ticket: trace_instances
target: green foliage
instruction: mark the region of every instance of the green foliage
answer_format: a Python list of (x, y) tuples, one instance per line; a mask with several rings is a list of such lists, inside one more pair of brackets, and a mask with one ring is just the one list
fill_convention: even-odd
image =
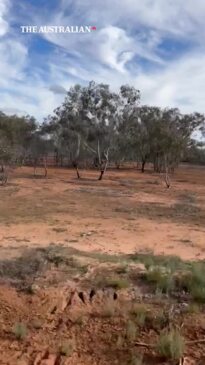
[(193, 300), (194, 300), (199, 303), (205, 303), (205, 287), (200, 285), (194, 284), (196, 285), (193, 285), (191, 289), (191, 293)]
[(25, 324), (19, 322), (14, 325), (13, 332), (17, 340), (24, 340), (26, 338), (27, 334), (27, 328)]
[(127, 279), (116, 276), (109, 277), (109, 276), (107, 277), (103, 274), (98, 274), (95, 279), (95, 284), (97, 287), (104, 288), (112, 288), (116, 290), (124, 289), (128, 287), (129, 286), (129, 282)]
[(194, 300), (201, 303), (205, 303), (205, 261), (195, 262), (183, 262), (180, 258), (172, 256), (158, 256), (142, 254), (136, 254), (134, 255), (129, 255), (130, 260), (144, 263), (147, 271), (141, 275), (142, 279), (149, 285), (150, 285), (157, 294), (169, 293), (170, 294), (173, 292), (186, 292), (190, 294)]
[(200, 313), (201, 309), (199, 304), (195, 303), (190, 303), (187, 308), (187, 313), (196, 314)]
[(112, 278), (108, 278), (106, 282), (106, 286), (108, 287), (112, 287), (112, 288), (117, 290), (124, 289), (128, 287), (129, 287), (129, 283), (128, 280), (118, 277), (114, 277)]
[(173, 287), (173, 282), (172, 275), (168, 272), (162, 267), (153, 267), (155, 268), (150, 268), (145, 275), (145, 277), (146, 281), (154, 286), (154, 290), (161, 290), (162, 293), (169, 293)]
[(127, 340), (132, 342), (133, 341), (135, 340), (137, 332), (137, 329), (135, 323), (133, 321), (129, 320), (127, 323), (126, 330), (126, 336)]
[(34, 118), (29, 116), (21, 117), (15, 116), (17, 115), (8, 116), (0, 111), (0, 162), (4, 164), (10, 163), (14, 160), (22, 160), (26, 153), (29, 147), (34, 134), (37, 128), (36, 122)]
[(181, 260), (178, 256), (160, 255), (147, 254), (135, 253), (137, 254), (133, 254), (129, 255), (129, 258), (137, 262), (145, 263), (144, 264), (147, 269), (148, 269), (152, 267), (156, 267), (156, 266), (165, 268), (170, 272), (174, 272), (177, 270), (183, 269), (187, 267), (186, 263)]
[(141, 355), (136, 355), (132, 354), (131, 359), (129, 363), (129, 365), (143, 365), (143, 356)]
[(205, 303), (205, 263), (203, 262), (197, 262), (190, 264), (190, 266), (184, 274), (183, 271), (179, 277), (178, 275), (177, 286), (178, 290), (183, 289), (190, 293), (193, 299), (194, 300), (201, 303)]
[(185, 347), (184, 340), (180, 333), (177, 330), (173, 329), (169, 331), (160, 335), (157, 346), (157, 350), (159, 354), (167, 359), (178, 360), (183, 356)]
[(147, 314), (147, 311), (143, 306), (139, 305), (135, 304), (137, 305), (133, 305), (130, 311), (130, 314), (134, 316), (136, 320), (136, 323), (141, 327), (143, 327), (145, 323)]
[(152, 162), (156, 172), (168, 171), (173, 170), (184, 156), (190, 159), (190, 155), (204, 163), (204, 151), (200, 144), (192, 140), (192, 135), (195, 130), (202, 129), (204, 122), (204, 116), (198, 113), (184, 115), (176, 108), (164, 108), (139, 105), (140, 91), (128, 85), (121, 85), (119, 92), (113, 92), (107, 84), (98, 84), (92, 81), (87, 86), (75, 85), (68, 90), (64, 102), (39, 126), (33, 117), (8, 116), (0, 111), (0, 160), (4, 162), (14, 161), (23, 161), (29, 157), (35, 164), (50, 151), (56, 152), (56, 160), (69, 156), (71, 165), (76, 166), (85, 161), (89, 161), (91, 166), (102, 169), (110, 159), (118, 165), (123, 161), (141, 161), (143, 172), (146, 162)]

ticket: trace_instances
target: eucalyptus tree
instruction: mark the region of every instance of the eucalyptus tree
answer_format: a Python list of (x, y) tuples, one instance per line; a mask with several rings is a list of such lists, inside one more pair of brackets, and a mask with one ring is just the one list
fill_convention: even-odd
[(101, 84), (97, 84), (92, 81), (87, 87), (83, 87), (76, 85), (69, 90), (63, 104), (54, 111), (54, 115), (49, 117), (43, 127), (52, 130), (52, 137), (57, 145), (65, 148), (67, 142), (68, 149), (72, 158), (73, 165), (76, 169), (78, 178), (80, 178), (79, 168), (79, 164), (85, 157), (93, 159), (94, 164), (100, 171), (99, 180), (101, 180), (106, 170), (109, 161), (110, 155), (115, 149), (116, 137), (118, 133), (118, 127), (125, 114), (129, 114), (133, 107), (139, 99), (139, 92), (133, 88), (126, 85), (121, 87), (119, 93), (115, 93), (110, 90), (109, 85)]
[(159, 172), (167, 166), (168, 169), (174, 170), (182, 159), (186, 151), (191, 145), (193, 142), (192, 136), (194, 131), (198, 128), (201, 128), (204, 122), (204, 116), (198, 113), (187, 114), (183, 114), (177, 109), (172, 108), (170, 109), (166, 108), (161, 110), (161, 116), (155, 123), (155, 127), (153, 131), (153, 142), (151, 148), (154, 161), (154, 169)]
[(37, 125), (35, 119), (29, 115), (22, 117), (16, 116), (18, 115), (13, 115), (9, 116), (1, 112), (0, 113), (0, 159), (2, 164), (6, 164), (10, 163), (17, 164), (21, 161), (23, 161), (26, 155), (26, 152), (29, 146), (32, 136), (36, 129)]
[(154, 107), (142, 106), (134, 105), (130, 113), (124, 113), (123, 118), (120, 124), (119, 129), (120, 134), (123, 136), (122, 142), (124, 146), (123, 146), (129, 159), (141, 162), (141, 171), (144, 172), (146, 162), (151, 159), (151, 133), (153, 126), (152, 124), (155, 122), (159, 113), (159, 109)]

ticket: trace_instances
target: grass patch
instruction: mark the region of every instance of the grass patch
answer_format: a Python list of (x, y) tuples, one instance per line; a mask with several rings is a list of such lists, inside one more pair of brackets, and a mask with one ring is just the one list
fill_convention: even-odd
[(197, 314), (201, 312), (201, 308), (199, 304), (195, 303), (190, 303), (187, 308), (187, 313), (193, 314)]
[(132, 355), (130, 360), (129, 365), (143, 365), (143, 356), (141, 355)]
[(129, 255), (130, 260), (137, 262), (143, 263), (148, 270), (140, 275), (141, 280), (147, 284), (152, 288), (155, 293), (167, 293), (171, 295), (173, 293), (180, 293), (184, 292), (190, 294), (193, 300), (200, 303), (205, 303), (205, 261), (191, 262), (182, 261), (180, 258), (173, 256), (156, 256), (149, 254), (135, 254), (133, 255)]
[(162, 292), (163, 293), (169, 293), (173, 288), (173, 280), (172, 275), (168, 272), (162, 267), (153, 267), (155, 268), (151, 268), (145, 273), (144, 278), (144, 280), (149, 284), (151, 284), (154, 289), (155, 293), (157, 290)]
[(117, 276), (107, 277), (105, 276), (106, 272), (99, 274), (95, 277), (94, 281), (96, 286), (99, 288), (113, 288), (114, 290), (118, 290), (128, 288), (129, 286), (129, 282), (127, 279), (118, 277)]
[(135, 216), (139, 216), (158, 221), (168, 221), (187, 224), (188, 223), (192, 224), (201, 225), (201, 226), (205, 224), (205, 210), (189, 202), (185, 201), (180, 201), (176, 203), (171, 205), (162, 204), (154, 202), (140, 202), (134, 207), (129, 211)]
[(191, 293), (193, 300), (199, 303), (205, 303), (205, 287), (201, 287), (200, 285), (196, 285), (191, 288)]
[(17, 340), (24, 340), (26, 338), (27, 334), (27, 328), (25, 324), (19, 322), (15, 324), (13, 329), (13, 333), (15, 336)]
[(137, 329), (135, 323), (132, 321), (130, 319), (127, 323), (126, 330), (126, 339), (131, 342), (135, 340), (137, 333)]
[(173, 272), (182, 268), (186, 267), (186, 263), (183, 261), (177, 256), (171, 256), (157, 255), (142, 253), (135, 253), (137, 254), (132, 254), (128, 255), (129, 259), (135, 262), (143, 263), (148, 270), (151, 267), (157, 266), (161, 266), (168, 269), (169, 271)]
[(137, 324), (141, 327), (143, 327), (145, 324), (147, 313), (146, 309), (142, 306), (138, 305), (133, 305), (130, 311), (130, 314), (135, 317)]
[(178, 199), (183, 202), (191, 204), (195, 204), (196, 202), (196, 194), (188, 192), (183, 192), (185, 193), (182, 193), (178, 195)]
[(128, 280), (122, 278), (116, 277), (112, 277), (114, 278), (107, 279), (106, 284), (107, 287), (110, 287), (116, 290), (124, 289), (129, 287), (129, 284)]
[(190, 264), (189, 268), (186, 272), (182, 272), (178, 277), (175, 284), (176, 284), (178, 290), (183, 290), (189, 293), (194, 301), (201, 303), (205, 303), (205, 263), (203, 262), (197, 262)]
[(185, 346), (184, 340), (180, 333), (176, 330), (173, 329), (168, 332), (161, 334), (157, 345), (157, 350), (160, 356), (161, 356), (167, 359), (175, 360), (179, 360), (183, 355), (184, 354)]
[(59, 350), (60, 355), (64, 356), (69, 357), (71, 356), (74, 350), (74, 346), (72, 341), (67, 341), (69, 342), (66, 342), (60, 345)]
[(169, 323), (169, 319), (167, 315), (164, 311), (165, 310), (161, 310), (155, 315), (151, 315), (151, 313), (148, 317), (148, 319), (154, 329), (159, 331), (166, 327)]

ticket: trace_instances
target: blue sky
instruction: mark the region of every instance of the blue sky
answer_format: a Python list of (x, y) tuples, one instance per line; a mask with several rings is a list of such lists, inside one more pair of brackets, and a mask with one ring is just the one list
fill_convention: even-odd
[[(0, 0), (0, 109), (8, 113), (29, 114), (33, 115), (40, 121), (61, 104), (69, 87), (75, 83), (87, 84), (91, 80), (110, 84), (112, 89), (116, 90), (122, 84), (128, 83), (141, 90), (141, 99), (143, 103), (165, 107), (179, 107), (182, 112), (205, 111), (205, 0), (197, 0), (74, 0)], [(21, 33), (20, 25), (59, 25), (63, 26), (76, 25), (95, 25), (97, 30), (88, 34), (29, 34)]]

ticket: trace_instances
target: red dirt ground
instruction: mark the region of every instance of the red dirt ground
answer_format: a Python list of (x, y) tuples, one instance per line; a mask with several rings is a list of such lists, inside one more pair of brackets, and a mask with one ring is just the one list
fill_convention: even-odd
[[(11, 174), (8, 185), (0, 188), (0, 245), (1, 261), (18, 259), (25, 250), (42, 248), (52, 244), (70, 247), (86, 252), (98, 252), (110, 254), (124, 254), (138, 252), (152, 252), (156, 254), (175, 255), (187, 260), (205, 259), (205, 168), (181, 167), (172, 178), (171, 188), (166, 190), (162, 177), (150, 172), (141, 173), (134, 170), (108, 170), (103, 181), (98, 181), (96, 172), (83, 170), (83, 180), (77, 180), (74, 171), (63, 169), (49, 169), (47, 180), (40, 177), (33, 179), (31, 168), (19, 168)], [(134, 353), (141, 353), (142, 349), (135, 348), (134, 343), (127, 345), (126, 340), (122, 347), (116, 345), (118, 336), (123, 332), (128, 319), (122, 312), (123, 302), (117, 302), (115, 310), (118, 314), (107, 318), (101, 315), (109, 300), (102, 296), (92, 305), (87, 301), (85, 306), (75, 294), (71, 305), (67, 305), (73, 288), (82, 289), (81, 280), (77, 277), (56, 283), (48, 282), (49, 270), (41, 279), (33, 295), (17, 290), (1, 273), (0, 300), (0, 365), (64, 365), (132, 364), (130, 357)], [(187, 340), (194, 340), (205, 336), (205, 323), (203, 314), (192, 314), (187, 317), (183, 332)], [(188, 347), (185, 354), (199, 362), (204, 353), (204, 344)], [(13, 333), (13, 329), (18, 322), (23, 322), (27, 328), (28, 334), (24, 340), (18, 342)], [(146, 365), (166, 363), (157, 358), (152, 350), (143, 349)], [(68, 341), (74, 342), (71, 356), (66, 357), (59, 354), (59, 345)], [(157, 334), (149, 330), (142, 330), (139, 335), (141, 341), (154, 343)], [(154, 308), (158, 310), (162, 304), (158, 303)], [(129, 302), (130, 294), (125, 298)], [(93, 262), (93, 266), (99, 266)]]

